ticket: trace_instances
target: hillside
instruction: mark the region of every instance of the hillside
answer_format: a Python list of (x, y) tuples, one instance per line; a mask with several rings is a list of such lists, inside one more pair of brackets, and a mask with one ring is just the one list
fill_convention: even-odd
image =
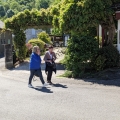
[(42, 8), (47, 8), (51, 5), (56, 4), (60, 1), (62, 0), (0, 0), (0, 19), (4, 20), (4, 19), (12, 17), (13, 15), (18, 13), (19, 12), (24, 11), (26, 9), (32, 10), (33, 9), (38, 9), (38, 10)]

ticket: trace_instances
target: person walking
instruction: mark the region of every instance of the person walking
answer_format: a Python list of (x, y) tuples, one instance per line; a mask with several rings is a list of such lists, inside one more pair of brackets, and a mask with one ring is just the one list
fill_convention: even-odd
[(53, 70), (56, 74), (56, 63), (55, 65), (56, 55), (54, 51), (53, 53), (53, 46), (49, 46), (49, 49), (46, 53), (44, 57), (44, 60), (46, 64), (45, 72), (47, 73), (47, 81), (49, 84), (53, 84), (51, 81)]
[(34, 46), (32, 50), (32, 53), (30, 59), (30, 67), (29, 65), (30, 69), (30, 75), (28, 85), (28, 87), (32, 88), (33, 87), (31, 83), (34, 75), (37, 74), (41, 81), (43, 85), (43, 87), (47, 86), (47, 85), (44, 81), (41, 70), (41, 63), (40, 50), (38, 46)]

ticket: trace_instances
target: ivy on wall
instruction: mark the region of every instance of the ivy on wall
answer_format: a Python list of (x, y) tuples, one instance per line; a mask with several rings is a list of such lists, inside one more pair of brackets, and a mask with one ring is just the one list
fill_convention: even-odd
[(26, 48), (25, 43), (26, 39), (24, 30), (25, 31), (28, 28), (40, 28), (45, 25), (46, 26), (51, 26), (52, 24), (52, 20), (53, 18), (51, 14), (50, 13), (49, 9), (41, 9), (40, 11), (36, 10), (31, 10), (33, 11), (26, 10), (23, 12), (18, 13), (18, 14), (13, 16), (13, 17), (6, 20), (5, 23), (5, 27), (6, 29), (10, 29), (13, 33), (15, 36), (14, 40), (14, 44), (17, 56), (20, 60), (24, 60), (26, 56)]

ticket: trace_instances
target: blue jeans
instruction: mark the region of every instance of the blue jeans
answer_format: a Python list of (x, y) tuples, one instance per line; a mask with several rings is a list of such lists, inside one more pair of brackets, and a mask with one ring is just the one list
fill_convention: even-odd
[(36, 72), (39, 77), (43, 85), (45, 83), (43, 77), (41, 70), (42, 69), (38, 69), (36, 70), (30, 70), (30, 72), (29, 83), (27, 84), (31, 84), (33, 77), (35, 74)]

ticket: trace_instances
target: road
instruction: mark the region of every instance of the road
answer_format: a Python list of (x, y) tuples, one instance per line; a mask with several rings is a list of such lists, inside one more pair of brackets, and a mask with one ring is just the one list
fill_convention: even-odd
[(5, 58), (3, 57), (4, 58), (0, 58), (0, 69), (5, 67)]
[(54, 81), (55, 85), (53, 86), (49, 86), (45, 88), (42, 88), (41, 85), (40, 81), (33, 82), (33, 84), (35, 88), (33, 89), (27, 87), (27, 80), (14, 80), (10, 78), (8, 78), (0, 77), (0, 120), (120, 120), (120, 88), (118, 87), (98, 85), (99, 84), (82, 84), (78, 81), (67, 82), (63, 80), (59, 81)]

